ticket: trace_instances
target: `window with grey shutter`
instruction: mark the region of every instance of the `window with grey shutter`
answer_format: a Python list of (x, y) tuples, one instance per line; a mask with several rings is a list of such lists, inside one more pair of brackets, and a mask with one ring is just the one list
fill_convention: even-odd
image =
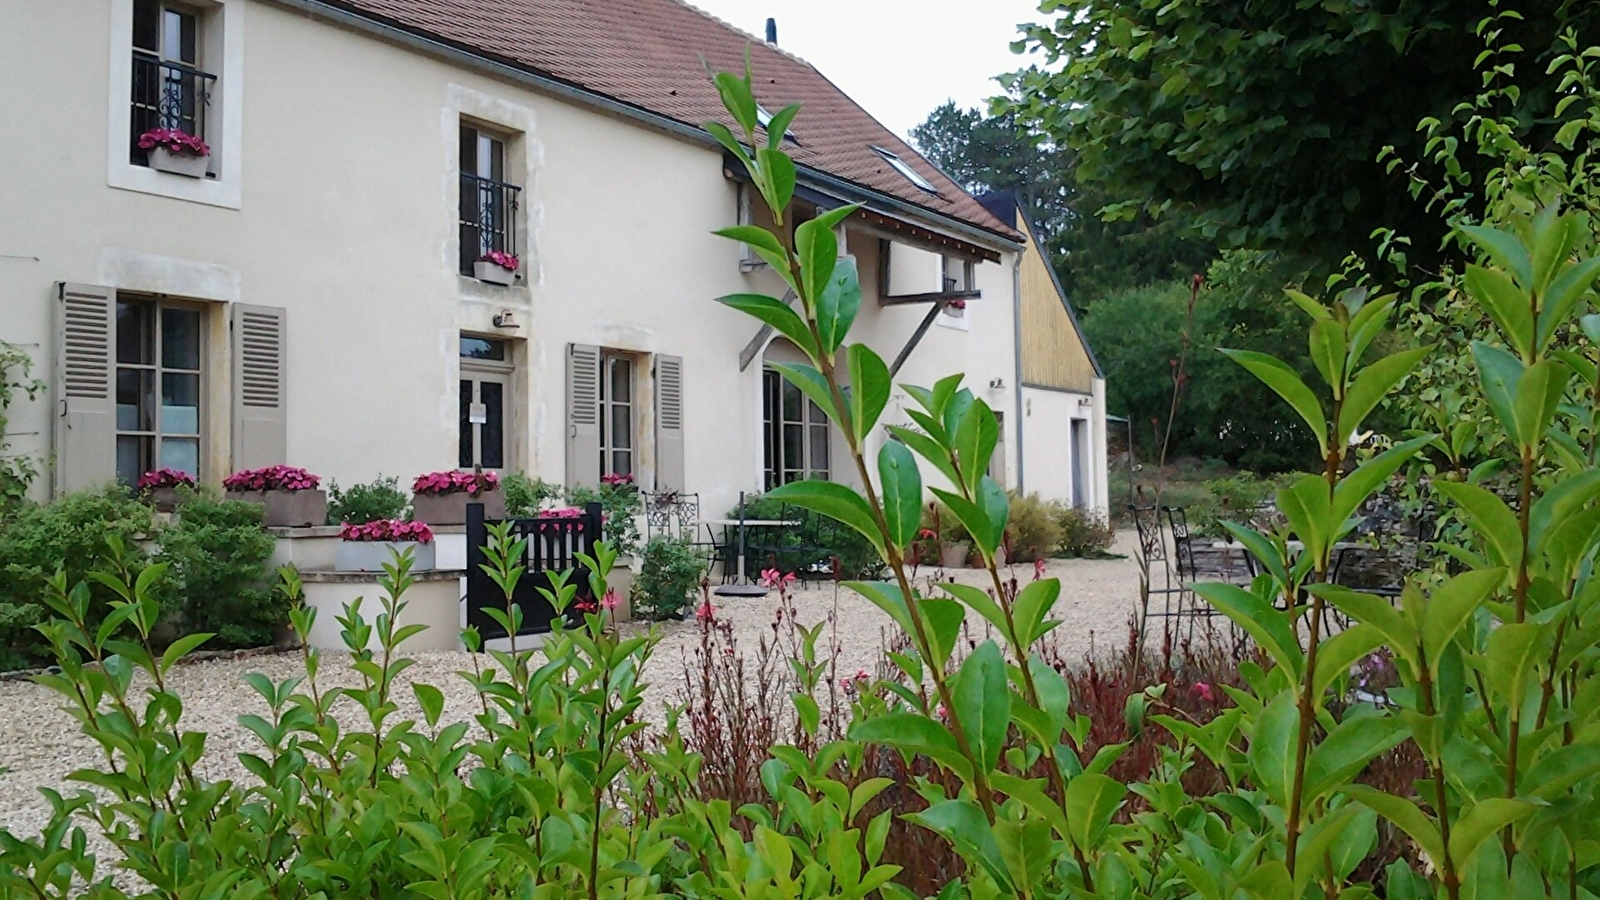
[(568, 487), (598, 487), (600, 483), (600, 372), (601, 352), (597, 346), (569, 344), (567, 358), (567, 422), (566, 479)]
[(655, 370), (656, 440), (656, 491), (681, 491), (685, 489), (684, 431), (682, 385), (682, 357), (657, 355)]
[(115, 291), (109, 287), (63, 283), (58, 285), (55, 422), (54, 427), (54, 482), (57, 493), (79, 490), (110, 482), (115, 478), (116, 402), (112, 389)]
[(232, 312), (232, 471), (287, 463), (286, 376), (286, 309), (235, 303)]

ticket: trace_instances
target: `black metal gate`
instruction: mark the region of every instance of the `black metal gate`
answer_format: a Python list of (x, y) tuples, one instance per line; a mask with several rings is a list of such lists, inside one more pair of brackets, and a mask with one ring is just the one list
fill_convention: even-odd
[[(589, 570), (576, 558), (579, 552), (593, 557), (595, 543), (600, 539), (603, 519), (600, 504), (588, 505), (581, 515), (510, 519), (510, 540), (526, 538), (528, 542), (523, 560), (527, 571), (517, 584), (513, 599), (522, 612), (521, 635), (548, 632), (556, 612), (538, 589), (551, 589), (550, 573), (573, 570), (569, 583), (579, 586), (576, 601), (594, 601), (589, 588)], [(483, 568), (489, 535), (483, 504), (467, 505), (466, 541), (467, 549), (467, 624), (476, 628), (484, 639), (506, 637), (506, 631), (484, 610), (505, 608), (505, 598), (500, 588)]]

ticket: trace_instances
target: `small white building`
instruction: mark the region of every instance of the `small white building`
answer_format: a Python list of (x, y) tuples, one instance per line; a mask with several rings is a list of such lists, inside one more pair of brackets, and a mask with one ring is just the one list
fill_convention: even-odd
[[(50, 475), (34, 487), (39, 498), (175, 466), (216, 484), (231, 470), (287, 462), (348, 483), (476, 464), (576, 485), (631, 471), (643, 485), (698, 492), (713, 515), (746, 491), (810, 475), (855, 481), (827, 421), (766, 363), (794, 351), (713, 299), (742, 291), (779, 292), (779, 279), (713, 229), (755, 219), (740, 173), (700, 125), (727, 118), (703, 67), (741, 69), (747, 51), (763, 107), (804, 104), (784, 143), (801, 168), (797, 213), (862, 202), (840, 231), (863, 276), (865, 302), (853, 336), (897, 363), (899, 380), (925, 384), (956, 370), (1003, 417), (1003, 453), (995, 472), (1008, 486), (1105, 507), (1103, 387), (1061, 296), (1042, 304), (1039, 249), (1021, 215), (987, 210), (800, 59), (675, 0), (499, 0), (59, 0), (8, 5), (0, 52), (9, 121), (34, 124), (15, 135), (0, 192), (0, 339), (26, 348), (51, 385), (47, 396), (11, 411), (11, 450), (36, 456)], [(158, 127), (202, 136), (211, 150), (199, 177), (160, 170), (137, 138)], [(476, 262), (490, 250), (516, 254), (520, 268), (509, 286), (478, 279)]]

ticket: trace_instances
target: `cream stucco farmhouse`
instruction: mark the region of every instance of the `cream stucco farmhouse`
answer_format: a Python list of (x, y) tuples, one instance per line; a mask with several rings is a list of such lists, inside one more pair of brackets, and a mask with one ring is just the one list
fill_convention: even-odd
[(214, 484), (236, 469), (286, 462), (346, 481), (478, 465), (579, 485), (630, 472), (643, 486), (698, 491), (709, 508), (796, 477), (851, 479), (826, 419), (769, 366), (794, 352), (713, 298), (780, 284), (760, 260), (710, 233), (753, 214), (745, 186), (701, 124), (725, 116), (704, 68), (751, 68), (764, 109), (804, 104), (783, 142), (800, 166), (800, 215), (850, 202), (864, 205), (840, 227), (867, 294), (855, 331), (913, 383), (960, 370), (1003, 419), (1003, 450), (994, 472), (1007, 486), (1102, 509), (1106, 506), (1104, 384), (1024, 216), (1008, 198), (974, 199), (800, 59), (675, 0), (57, 0), (8, 5), (0, 35), (0, 74), (14, 131), (0, 193), (0, 338), (30, 351), (51, 390), (11, 415), (12, 449), (35, 455), (51, 475), (34, 486), (40, 497), (173, 466)]

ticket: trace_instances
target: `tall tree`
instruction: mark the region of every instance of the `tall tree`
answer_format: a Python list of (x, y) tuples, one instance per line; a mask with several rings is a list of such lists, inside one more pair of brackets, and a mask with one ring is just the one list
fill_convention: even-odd
[[(1496, 62), (1522, 74), (1543, 73), (1554, 39), (1563, 29), (1574, 28), (1586, 44), (1600, 36), (1600, 3), (1584, 0), (1256, 0), (1154, 3), (1143, 0), (1047, 0), (1042, 7), (1054, 20), (1025, 27), (1021, 46), (1044, 51), (1048, 64), (1018, 73), (1007, 82), (1016, 100), (1008, 109), (1047, 138), (1076, 151), (1078, 178), (1101, 185), (1113, 196), (1136, 198), (1145, 209), (1191, 216), (1203, 235), (1225, 246), (1289, 250), (1333, 261), (1368, 245), (1375, 229), (1389, 226), (1412, 238), (1414, 262), (1439, 263), (1448, 224), (1407, 193), (1405, 177), (1377, 160), (1388, 145), (1405, 161), (1423, 160), (1428, 149), (1417, 123), (1429, 115), (1446, 121), (1483, 89), (1474, 61), (1488, 40), (1498, 48)], [(1518, 98), (1524, 136), (1554, 135), (1557, 124), (1538, 117), (1551, 111), (1557, 84), (1545, 83)], [(1513, 5), (1521, 17), (1492, 16)], [(1477, 26), (1488, 18), (1488, 35), (1480, 36)]]

